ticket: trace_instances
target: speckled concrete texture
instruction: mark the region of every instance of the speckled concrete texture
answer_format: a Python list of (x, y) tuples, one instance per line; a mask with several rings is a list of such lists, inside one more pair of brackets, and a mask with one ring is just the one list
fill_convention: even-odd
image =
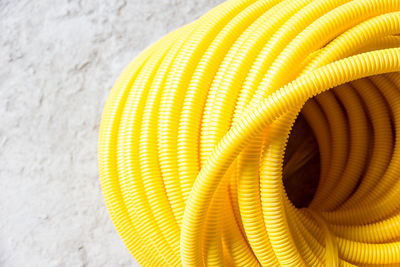
[(97, 160), (97, 141), (100, 118), (105, 101), (114, 81), (125, 66), (144, 48), (172, 30), (195, 19), (223, 0), (112, 0), (102, 1), (80, 0), (41, 0), (37, 1), (23, 0), (0, 0), (0, 203), (0, 266), (136, 266), (135, 262), (124, 246), (113, 226), (106, 210), (99, 183)]

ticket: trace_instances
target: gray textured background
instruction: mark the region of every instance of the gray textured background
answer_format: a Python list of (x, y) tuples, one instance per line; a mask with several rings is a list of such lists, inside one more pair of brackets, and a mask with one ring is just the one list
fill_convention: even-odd
[(168, 32), (196, 18), (223, 0), (116, 0), (104, 1), (82, 0), (18, 0), (0, 0), (0, 203), (0, 266), (131, 266), (135, 264), (113, 227), (104, 205), (99, 183), (97, 164), (97, 138), (101, 112), (109, 91), (120, 72), (141, 50)]

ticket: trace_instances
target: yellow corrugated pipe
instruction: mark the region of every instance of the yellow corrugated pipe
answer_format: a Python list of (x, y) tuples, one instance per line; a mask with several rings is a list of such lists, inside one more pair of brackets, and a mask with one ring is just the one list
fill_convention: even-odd
[[(102, 117), (99, 146), (101, 184), (111, 217), (124, 242), (137, 261), (145, 266), (400, 266), (400, 74), (400, 0), (231, 0), (214, 9), (196, 21), (169, 34), (140, 54), (125, 70), (116, 83), (109, 97)], [(284, 156), (288, 137), (300, 111), (317, 139), (320, 161), (320, 180), (313, 199), (308, 207), (296, 208), (286, 194), (282, 177)], [(296, 157), (305, 157), (300, 150)]]

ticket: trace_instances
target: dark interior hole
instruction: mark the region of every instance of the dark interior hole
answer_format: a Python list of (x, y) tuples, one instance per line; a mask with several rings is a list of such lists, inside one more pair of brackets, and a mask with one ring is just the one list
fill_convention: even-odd
[(311, 201), (314, 195), (318, 185), (320, 172), (320, 162), (318, 146), (316, 139), (311, 129), (302, 115), (300, 114), (296, 120), (290, 135), (285, 153), (284, 159), (283, 180), (285, 189), (291, 202), (298, 208), (307, 207)]

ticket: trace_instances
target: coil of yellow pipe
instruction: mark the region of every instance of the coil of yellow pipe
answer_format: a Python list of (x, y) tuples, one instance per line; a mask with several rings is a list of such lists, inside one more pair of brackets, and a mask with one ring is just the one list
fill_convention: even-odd
[[(113, 87), (102, 116), (99, 143), (99, 156), (101, 183), (107, 206), (115, 226), (128, 249), (142, 266), (400, 266), (400, 74), (400, 0), (230, 0), (217, 7), (196, 21), (169, 34), (143, 52), (126, 68)], [(295, 206), (287, 195), (283, 181), (283, 173), (294, 173), (307, 159), (307, 150), (314, 150), (307, 145), (293, 149), (292, 164), (284, 164), (286, 145), (294, 123), (300, 112), (311, 129), (317, 143), (320, 166), (318, 187), (310, 204), (301, 208)]]

